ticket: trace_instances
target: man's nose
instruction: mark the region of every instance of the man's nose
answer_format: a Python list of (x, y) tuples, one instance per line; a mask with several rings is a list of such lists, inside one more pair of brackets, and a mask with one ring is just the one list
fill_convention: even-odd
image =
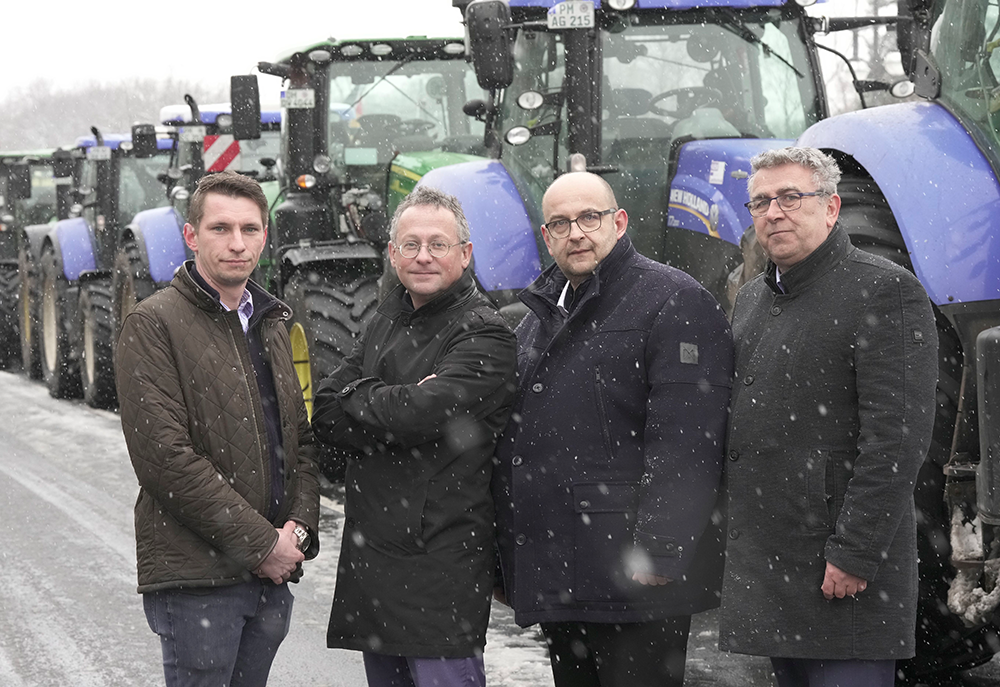
[(570, 220), (570, 229), (566, 239), (570, 240), (578, 240), (586, 236), (586, 232), (583, 231), (579, 224), (577, 220)]
[(769, 203), (765, 217), (768, 219), (776, 219), (782, 217), (786, 214), (784, 210), (781, 209), (776, 198), (772, 198)]
[(236, 231), (231, 234), (230, 243), (230, 248), (233, 252), (240, 253), (244, 252), (246, 249), (246, 245), (242, 231)]

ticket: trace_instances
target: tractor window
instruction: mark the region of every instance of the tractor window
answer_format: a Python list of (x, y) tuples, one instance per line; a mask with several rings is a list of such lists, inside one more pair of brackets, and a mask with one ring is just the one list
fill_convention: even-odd
[(932, 51), (942, 73), (942, 87), (941, 98), (977, 125), (981, 143), (993, 149), (995, 157), (1000, 155), (1000, 60), (1000, 0), (953, 0), (945, 3), (932, 32)]
[(606, 177), (619, 194), (619, 203), (631, 212), (630, 232), (638, 251), (659, 261), (668, 258), (663, 236), (666, 219), (669, 165), (679, 142), (692, 139), (745, 137), (762, 138), (795, 138), (818, 118), (816, 89), (798, 21), (784, 19), (778, 10), (760, 14), (757, 22), (746, 16), (714, 14), (714, 23), (655, 23), (634, 25), (623, 31), (603, 33), (602, 128), (602, 163), (619, 171)]
[(164, 186), (157, 178), (158, 174), (166, 169), (167, 159), (163, 154), (149, 158), (123, 158), (120, 165), (119, 198), (119, 218), (123, 224), (130, 222), (138, 212), (158, 207), (167, 204)]
[(56, 187), (52, 169), (50, 165), (31, 164), (31, 197), (16, 202), (16, 214), (19, 223), (23, 226), (47, 223), (56, 216)]
[(330, 66), (330, 152), (335, 161), (344, 159), (344, 150), (350, 148), (365, 149), (351, 156), (348, 163), (386, 165), (397, 152), (413, 152), (443, 149), (455, 152), (470, 152), (482, 143), (484, 130), (482, 124), (466, 116), (462, 111), (463, 104), (471, 99), (484, 97), (471, 69), (463, 59), (443, 60), (413, 60), (406, 61), (363, 61), (336, 63)]

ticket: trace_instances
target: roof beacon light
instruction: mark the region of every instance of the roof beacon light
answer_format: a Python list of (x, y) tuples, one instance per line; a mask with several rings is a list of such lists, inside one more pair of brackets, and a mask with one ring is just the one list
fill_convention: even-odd
[(628, 10), (633, 8), (636, 4), (636, 0), (607, 0), (610, 7), (615, 10), (622, 11)]
[(374, 55), (379, 57), (388, 55), (392, 53), (393, 49), (391, 45), (382, 43), (383, 44), (376, 44), (371, 47), (371, 53)]

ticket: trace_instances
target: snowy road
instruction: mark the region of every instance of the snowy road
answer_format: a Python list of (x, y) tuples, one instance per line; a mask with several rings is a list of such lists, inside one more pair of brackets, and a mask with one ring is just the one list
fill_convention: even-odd
[[(0, 398), (4, 399), (0, 427), (0, 520), (4, 529), (0, 569), (0, 687), (100, 687), (163, 684), (158, 642), (148, 627), (136, 592), (132, 507), (138, 490), (115, 413), (93, 410), (80, 403), (51, 400), (43, 386), (18, 375), (0, 372)], [(343, 508), (337, 491), (326, 492), (320, 530), (323, 548), (319, 557), (307, 565), (304, 581), (292, 588), (296, 598), (290, 634), (280, 649), (271, 676), (270, 687), (325, 687), (365, 685), (359, 654), (325, 648), (325, 626), (334, 584)], [(545, 651), (536, 629), (517, 629), (508, 610), (495, 605), (485, 654), (490, 687), (549, 687), (552, 683)], [(694, 618), (688, 658), (686, 684), (695, 687), (741, 687), (770, 685), (767, 660), (718, 653), (714, 613)], [(979, 670), (975, 685), (996, 684), (1000, 669), (996, 662)]]

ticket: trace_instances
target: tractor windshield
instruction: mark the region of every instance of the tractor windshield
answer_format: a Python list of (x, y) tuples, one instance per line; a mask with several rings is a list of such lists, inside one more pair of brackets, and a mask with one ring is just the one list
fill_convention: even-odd
[[(601, 30), (596, 45), (573, 39), (568, 33), (522, 28), (515, 41), (515, 79), (503, 98), (500, 127), (507, 142), (502, 157), (519, 186), (540, 207), (541, 192), (567, 164), (571, 131), (601, 124), (590, 138), (598, 142), (586, 164), (611, 170), (603, 174), (619, 194), (619, 204), (631, 212), (630, 230), (640, 252), (663, 260), (661, 232), (665, 225), (670, 165), (680, 143), (695, 138), (794, 138), (819, 118), (820, 100), (798, 18), (785, 17), (781, 9), (738, 14), (722, 11), (707, 13), (666, 13), (643, 17), (643, 23), (613, 25)], [(581, 106), (566, 107), (572, 95), (565, 92), (567, 65), (575, 65), (600, 86), (591, 98), (592, 112)], [(523, 144), (509, 134), (518, 127), (527, 127), (531, 134)], [(584, 50), (601, 57), (597, 65), (580, 53)], [(532, 90), (542, 97), (519, 97)]]
[(1000, 163), (1000, 83), (1000, 0), (952, 0), (938, 3), (939, 14), (932, 33), (932, 51), (941, 72), (941, 98), (966, 119), (975, 124), (970, 128), (981, 147), (992, 152), (991, 158), (994, 166)]
[(335, 63), (330, 66), (330, 149), (332, 160), (350, 165), (386, 165), (397, 152), (413, 152), (440, 149), (466, 153), (483, 142), (483, 125), (464, 114), (461, 107), (469, 100), (483, 97), (483, 91), (478, 87), (474, 73), (463, 59), (441, 59), (423, 60), (415, 58), (396, 61), (358, 61)]
[(121, 159), (119, 169), (119, 190), (118, 209), (120, 221), (129, 222), (140, 211), (151, 209), (164, 205), (166, 201), (164, 185), (156, 176), (167, 169), (167, 155), (160, 154), (149, 158), (141, 158), (125, 157)]

